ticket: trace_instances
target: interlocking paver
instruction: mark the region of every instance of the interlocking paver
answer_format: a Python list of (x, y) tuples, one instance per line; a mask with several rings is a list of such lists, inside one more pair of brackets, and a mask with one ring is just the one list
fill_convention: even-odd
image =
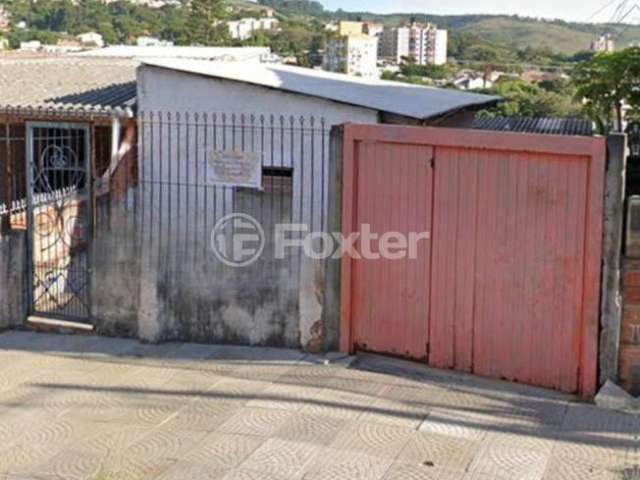
[(386, 370), (385, 360), (360, 360), (355, 368), (321, 362), (315, 357), (291, 350), (182, 344), (143, 345), (134, 341), (82, 336), (45, 335), (26, 332), (0, 333), (0, 479), (99, 480), (323, 480), (623, 480), (623, 471), (640, 467), (640, 416), (602, 410), (553, 392), (417, 368)]

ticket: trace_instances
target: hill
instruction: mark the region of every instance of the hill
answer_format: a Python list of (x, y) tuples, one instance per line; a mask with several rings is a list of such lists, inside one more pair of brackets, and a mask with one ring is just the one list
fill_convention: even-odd
[(364, 20), (380, 22), (388, 26), (397, 26), (408, 22), (412, 19), (436, 23), (440, 28), (449, 29), (453, 34), (462, 32), (478, 36), (480, 39), (512, 49), (535, 48), (547, 47), (558, 53), (571, 54), (588, 49), (592, 40), (603, 33), (608, 32), (613, 34), (619, 46), (623, 48), (633, 43), (640, 43), (640, 25), (616, 25), (596, 24), (537, 19), (517, 16), (495, 15), (433, 15), (422, 13), (394, 14), (376, 14), (364, 11), (350, 12), (339, 10), (332, 12), (324, 9), (317, 1), (301, 0), (260, 0), (260, 3), (269, 5), (277, 9), (282, 14), (311, 16), (323, 19), (346, 20)]

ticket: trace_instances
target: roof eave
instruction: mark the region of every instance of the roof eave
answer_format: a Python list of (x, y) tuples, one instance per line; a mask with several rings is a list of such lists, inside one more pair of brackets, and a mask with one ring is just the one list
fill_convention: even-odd
[(131, 118), (135, 117), (135, 105), (128, 105), (113, 107), (103, 107), (85, 106), (81, 107), (47, 106), (30, 106), (0, 105), (0, 114), (4, 115), (27, 116), (49, 116), (65, 118), (71, 117), (92, 118)]

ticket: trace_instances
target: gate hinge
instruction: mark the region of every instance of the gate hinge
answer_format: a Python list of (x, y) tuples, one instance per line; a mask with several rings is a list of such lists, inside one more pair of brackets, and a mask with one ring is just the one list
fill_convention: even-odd
[(430, 354), (430, 344), (428, 341), (425, 346), (426, 348), (426, 353), (427, 361), (429, 360)]
[(433, 169), (435, 166), (435, 157), (431, 157), (429, 161), (430, 167)]

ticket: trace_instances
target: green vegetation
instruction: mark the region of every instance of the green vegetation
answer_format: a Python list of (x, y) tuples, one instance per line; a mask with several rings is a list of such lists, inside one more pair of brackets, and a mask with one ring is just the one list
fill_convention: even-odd
[(306, 66), (311, 66), (319, 62), (314, 61), (313, 54), (324, 48), (325, 36), (324, 28), (322, 23), (313, 19), (301, 21), (287, 20), (280, 22), (280, 29), (276, 31), (265, 31), (257, 32), (251, 40), (242, 43), (246, 45), (265, 46), (270, 47), (273, 51), (285, 57), (295, 57), (299, 65)]
[(638, 119), (640, 111), (640, 47), (632, 47), (622, 51), (608, 54), (599, 54), (592, 59), (578, 65), (573, 74), (574, 83), (577, 88), (575, 97), (584, 102), (584, 111), (596, 124), (602, 134), (622, 126), (622, 111), (624, 103), (630, 107), (628, 117)]
[(125, 1), (121, 1), (105, 4), (98, 0), (84, 0), (75, 4), (69, 0), (40, 0), (36, 2), (21, 0), (0, 0), (0, 4), (4, 5), (11, 14), (13, 23), (26, 22), (28, 30), (13, 29), (8, 36), (10, 43), (14, 48), (21, 41), (35, 39), (43, 40), (50, 44), (67, 35), (75, 35), (89, 31), (95, 31), (101, 34), (107, 43), (131, 43), (140, 35), (152, 35), (182, 43), (188, 40), (185, 34), (187, 30), (186, 23), (188, 12), (184, 9), (172, 6), (155, 9)]
[(575, 100), (575, 89), (569, 80), (558, 79), (536, 84), (528, 83), (519, 79), (506, 79), (495, 84), (493, 88), (480, 91), (484, 93), (498, 95), (504, 98), (504, 102), (492, 109), (483, 112), (484, 115), (495, 116), (542, 117), (578, 117), (583, 116), (580, 103)]
[(191, 45), (224, 45), (229, 43), (230, 39), (229, 32), (226, 24), (221, 22), (225, 19), (226, 14), (225, 5), (222, 0), (191, 0), (189, 7), (188, 20), (186, 24), (187, 28), (185, 35)]

